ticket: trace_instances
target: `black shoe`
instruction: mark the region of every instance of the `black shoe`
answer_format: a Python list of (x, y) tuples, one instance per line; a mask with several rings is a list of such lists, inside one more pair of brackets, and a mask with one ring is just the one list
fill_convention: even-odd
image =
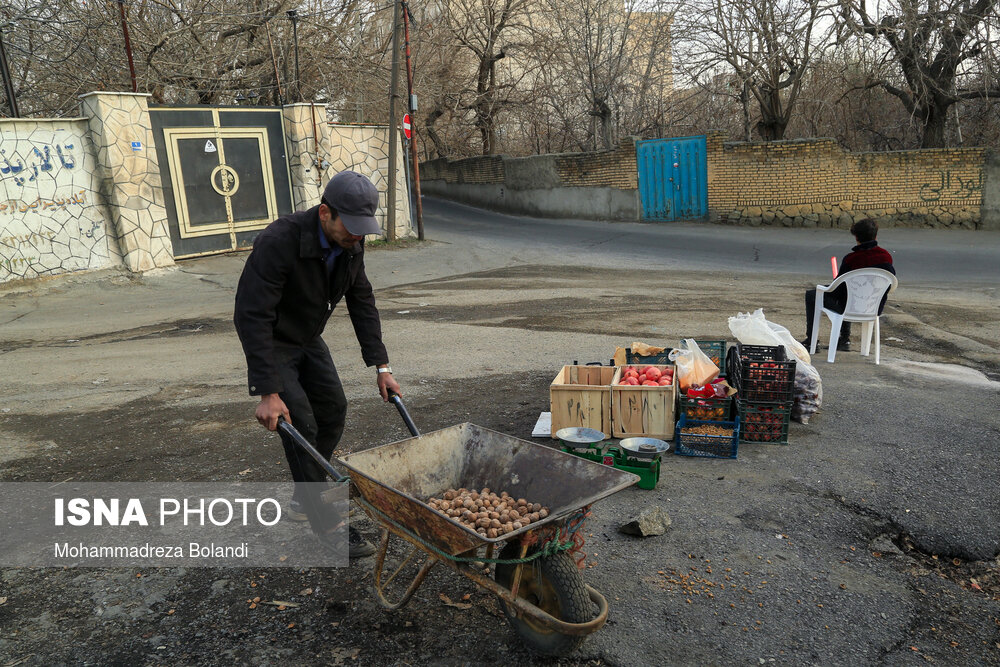
[(355, 558), (366, 557), (374, 554), (376, 550), (374, 545), (365, 538), (353, 527), (349, 527), (349, 558)]
[[(811, 339), (807, 338), (800, 342), (805, 347), (808, 353), (811, 343)], [(824, 347), (820, 341), (817, 341), (816, 351), (824, 349)]]
[(837, 345), (837, 351), (850, 351), (851, 347), (850, 340), (840, 340)]
[(302, 504), (299, 501), (292, 499), (285, 511), (286, 516), (292, 521), (301, 522), (307, 521), (308, 517)]

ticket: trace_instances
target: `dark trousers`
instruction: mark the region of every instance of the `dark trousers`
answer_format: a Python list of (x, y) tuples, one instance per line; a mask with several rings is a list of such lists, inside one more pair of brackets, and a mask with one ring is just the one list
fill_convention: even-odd
[[(806, 328), (806, 340), (811, 340), (813, 321), (815, 311), (816, 289), (810, 289), (805, 292)], [(824, 293), (824, 307), (837, 313), (843, 313), (846, 306), (846, 293), (841, 294), (837, 291)], [(851, 323), (846, 321), (842, 325), (839, 342), (849, 341), (850, 337)]]
[[(321, 338), (303, 347), (275, 343), (275, 357), (284, 388), (279, 394), (289, 411), (292, 424), (328, 461), (343, 435), (346, 418), (347, 402), (343, 388), (328, 348)], [(319, 496), (329, 476), (318, 463), (283, 433), (279, 431), (293, 480), (296, 484), (293, 498), (304, 506), (313, 530), (321, 534), (334, 527), (340, 518), (323, 509)]]

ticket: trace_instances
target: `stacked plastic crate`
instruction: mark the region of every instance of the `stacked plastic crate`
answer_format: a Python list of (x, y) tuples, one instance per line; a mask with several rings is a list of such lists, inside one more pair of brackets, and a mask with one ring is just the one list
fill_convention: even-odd
[(796, 361), (788, 359), (783, 346), (758, 346), (738, 344), (731, 346), (726, 358), (728, 380), (737, 388), (737, 407), (741, 426), (740, 443), (787, 444), (789, 423), (793, 398)]

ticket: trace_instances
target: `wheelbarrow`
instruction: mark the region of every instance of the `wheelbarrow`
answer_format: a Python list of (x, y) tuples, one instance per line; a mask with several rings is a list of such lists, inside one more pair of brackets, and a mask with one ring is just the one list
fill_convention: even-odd
[[(469, 423), (465, 423), (420, 435), (398, 394), (390, 396), (413, 437), (342, 457), (339, 462), (347, 469), (360, 506), (382, 529), (375, 560), (373, 582), (377, 600), (386, 609), (398, 609), (408, 602), (435, 564), (443, 564), (499, 597), (501, 609), (514, 629), (531, 649), (547, 655), (563, 655), (577, 648), (588, 635), (603, 627), (608, 615), (608, 600), (598, 591), (584, 582), (572, 552), (581, 542), (581, 527), (593, 503), (638, 482), (639, 476)], [(461, 487), (480, 489), (487, 487), (549, 507), (549, 516), (497, 538), (488, 538), (429, 507), (427, 499)], [(335, 481), (347, 480), (289, 424), (282, 422), (278, 426), (317, 461)], [(421, 551), (425, 560), (401, 594), (391, 600), (386, 588)], [(408, 554), (390, 575), (385, 565), (390, 540), (394, 535), (413, 546)]]

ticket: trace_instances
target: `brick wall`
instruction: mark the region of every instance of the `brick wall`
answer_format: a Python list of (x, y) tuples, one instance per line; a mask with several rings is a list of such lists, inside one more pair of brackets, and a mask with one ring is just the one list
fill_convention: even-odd
[(438, 159), (420, 164), (422, 190), (425, 193), (495, 210), (519, 214), (551, 217), (611, 220), (635, 220), (639, 218), (638, 186), (635, 140), (629, 137), (613, 150), (584, 153), (539, 155), (523, 157), (485, 156), (458, 160)]
[(623, 142), (616, 150), (599, 152), (560, 155), (555, 158), (557, 172), (561, 183), (565, 186), (607, 187), (624, 190), (634, 190), (638, 188), (636, 152), (633, 140)]
[(421, 179), (432, 180), (439, 180), (449, 183), (499, 184), (504, 182), (504, 173), (503, 156), (494, 155), (454, 160), (443, 158), (421, 163), (420, 168)]
[(853, 153), (843, 150), (832, 138), (762, 143), (728, 143), (720, 133), (711, 133), (707, 142), (709, 208), (712, 213), (728, 221), (756, 225), (849, 227), (856, 219), (874, 216), (882, 226), (923, 226), (976, 228), (980, 225), (985, 149), (977, 148), (932, 149), (878, 153)]
[(499, 184), (505, 182), (507, 175), (505, 164), (511, 163), (520, 167), (524, 163), (545, 161), (554, 164), (555, 185), (561, 187), (607, 187), (625, 190), (634, 190), (638, 188), (634, 140), (626, 140), (616, 149), (607, 151), (536, 156), (513, 158), (499, 155), (476, 157), (454, 160), (443, 158), (421, 163), (420, 170), (422, 179), (443, 181), (447, 183), (460, 183)]

